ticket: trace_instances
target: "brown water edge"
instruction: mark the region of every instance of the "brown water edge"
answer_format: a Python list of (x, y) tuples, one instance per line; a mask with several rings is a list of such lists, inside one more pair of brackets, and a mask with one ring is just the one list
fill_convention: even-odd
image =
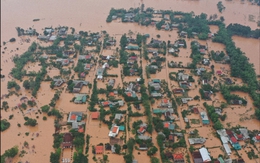
[[(42, 2), (34, 3), (30, 0), (27, 0), (22, 3), (13, 0), (11, 1), (3, 1), (1, 7), (3, 12), (2, 21), (3, 22), (2, 31), (6, 31), (9, 29), (13, 29), (18, 25), (25, 28), (33, 25), (37, 29), (41, 29), (46, 26), (68, 25), (80, 30), (81, 29), (94, 29), (99, 30), (109, 28), (114, 25), (104, 23), (111, 7), (118, 8), (140, 7), (141, 1), (137, 0), (125, 2), (123, 4), (118, 0), (110, 1), (109, 5), (100, 1), (95, 1), (91, 0), (83, 2), (77, 3), (69, 1), (65, 3), (60, 1), (52, 2), (49, 0)], [(172, 1), (168, 0), (163, 3), (159, 3), (155, 0), (144, 1), (145, 7), (153, 7), (156, 9), (171, 9), (179, 11), (189, 12), (194, 11), (195, 14), (200, 14), (202, 11), (210, 15), (217, 13), (224, 16), (226, 20), (226, 24), (233, 23), (238, 23), (248, 25), (255, 30), (257, 24), (254, 22), (249, 22), (247, 18), (250, 15), (258, 16), (259, 7), (247, 4), (241, 4), (237, 1), (230, 2), (224, 1), (223, 4), (227, 9), (221, 14), (217, 11), (217, 1), (211, 1), (207, 0), (203, 1)], [(16, 35), (16, 31), (11, 31), (7, 33), (3, 33), (2, 38), (6, 40)], [(102, 13), (94, 15), (85, 13), (96, 13), (96, 10), (102, 8)], [(32, 22), (36, 17), (42, 19), (38, 22)], [(65, 9), (61, 9), (57, 11), (61, 3), (62, 3)], [(18, 13), (33, 13), (25, 16)], [(49, 2), (52, 3), (52, 8), (49, 7)], [(82, 15), (82, 12), (72, 12), (74, 11), (84, 11)], [(116, 28), (117, 32), (121, 28)], [(236, 11), (237, 7), (241, 10)], [(46, 8), (48, 8), (48, 12), (46, 12)], [(116, 33), (114, 29), (112, 33)]]
[(256, 74), (260, 75), (260, 41), (259, 39), (247, 38), (242, 37), (238, 36), (233, 36), (232, 38), (235, 43), (237, 47), (241, 48), (241, 51), (245, 53), (245, 55), (249, 58), (249, 62), (252, 63), (253, 63), (256, 73)]
[[(115, 34), (122, 33), (127, 33), (129, 29), (141, 32), (139, 33), (149, 33), (155, 38), (156, 34), (154, 33), (158, 33), (163, 36), (161, 37), (166, 40), (162, 31), (159, 32), (153, 28), (140, 27), (140, 28), (135, 25), (131, 24), (122, 24), (114, 23), (114, 25), (110, 24), (103, 24), (104, 21), (110, 8), (111, 7), (121, 7), (122, 4), (118, 3), (120, 1), (110, 2), (111, 6), (105, 4), (97, 1), (88, 2), (89, 6), (86, 7), (91, 9), (89, 10), (84, 7), (84, 12), (88, 11), (91, 13), (95, 13), (96, 9), (95, 5), (99, 7), (106, 5), (107, 6), (102, 8), (108, 11), (101, 14), (97, 16), (101, 18), (96, 19), (96, 17), (90, 14), (82, 16), (82, 12), (72, 12), (83, 10), (84, 2), (81, 8), (74, 3), (66, 3), (62, 2), (62, 4), (66, 6), (70, 6), (68, 10), (63, 10), (59, 13), (56, 13), (58, 7), (54, 7), (61, 4), (61, 2), (51, 2), (55, 9), (55, 11), (50, 9), (48, 14), (44, 11), (39, 11), (38, 7), (34, 4), (29, 1), (24, 2), (21, 6), (20, 2), (11, 1), (9, 2), (4, 2), (5, 4), (12, 3), (16, 3), (15, 5), (11, 5), (7, 7), (5, 5), (4, 8), (10, 9), (10, 6), (14, 7), (16, 9), (10, 11), (16, 13), (16, 15), (8, 14), (8, 16), (4, 16), (4, 18), (8, 18), (8, 20), (3, 20), (3, 22), (8, 22), (5, 24), (3, 23), (5, 31), (8, 29), (13, 29), (17, 24), (24, 28), (31, 26), (34, 24), (37, 30), (42, 28), (46, 26), (62, 24), (75, 27), (77, 31), (81, 29), (86, 30), (91, 28), (97, 31), (106, 30)], [(16, 36), (16, 30), (11, 30), (13, 31), (5, 32), (0, 36), (6, 40), (12, 37)], [(203, 4), (207, 1), (197, 2), (185, 1), (181, 2), (174, 2), (179, 3), (186, 5), (181, 9), (189, 9), (189, 3), (197, 5)], [(62, 101), (63, 105), (58, 102), (57, 106), (65, 105), (67, 112), (72, 104), (68, 102), (70, 100), (68, 99)], [(44, 100), (40, 100), (40, 102), (48, 104), (51, 98), (53, 97), (54, 91), (50, 91), (52, 92), (49, 96), (45, 95), (44, 97), (48, 97), (50, 99), (41, 98)], [(17, 14), (20, 10), (22, 13), (25, 8), (27, 8), (26, 13), (34, 13), (32, 14), (28, 14), (27, 20), (23, 19), (26, 17), (21, 18), (21, 14)], [(64, 18), (64, 15), (70, 15), (70, 13), (74, 13), (83, 17), (74, 19), (74, 17)], [(46, 19), (39, 22), (32, 22), (32, 19), (42, 15)], [(137, 6), (139, 2), (135, 1), (127, 2), (128, 4), (123, 4), (127, 8), (132, 5)], [(42, 2), (38, 5), (41, 6), (40, 10), (45, 8), (44, 6), (49, 9), (50, 2), (44, 2), (45, 4), (41, 4)], [(64, 95), (63, 98), (67, 98), (72, 97), (69, 95)], [(147, 3), (153, 3), (157, 5), (156, 1), (150, 1)], [(167, 8), (169, 7), (169, 5), (159, 4)], [(102, 22), (102, 27), (95, 22)], [(216, 10), (216, 1), (213, 6), (215, 11)], [(180, 7), (182, 5), (174, 5), (174, 7)], [(16, 25), (9, 20), (12, 20), (15, 19), (13, 22), (17, 23)], [(49, 84), (46, 84), (45, 88), (49, 88)], [(8, 68), (4, 68), (6, 72), (11, 72), (6, 70)], [(45, 93), (44, 88), (41, 92)], [(86, 107), (86, 105), (81, 105), (83, 110), (83, 106)], [(25, 5), (26, 7), (20, 8), (20, 7)], [(169, 1), (170, 4), (174, 1)], [(70, 104), (69, 107), (65, 104)], [(121, 37), (118, 35), (117, 39)], [(7, 64), (5, 65), (8, 67), (10, 66)], [(26, 51), (26, 48), (22, 49)], [(26, 5), (26, 3), (31, 3), (29, 4)], [(202, 11), (200, 8), (199, 12)], [(68, 11), (68, 13), (63, 13)], [(49, 124), (52, 126), (54, 124)], [(43, 160), (48, 160), (47, 158)], [(81, 22), (83, 22), (81, 25), (80, 27)], [(79, 105), (76, 105), (77, 108)], [(116, 4), (112, 4), (116, 2)], [(165, 34), (166, 36), (169, 34)], [(92, 6), (90, 5), (95, 4)], [(28, 6), (32, 8), (27, 7)], [(9, 44), (8, 47), (9, 50)], [(2, 89), (1, 92), (2, 95)]]

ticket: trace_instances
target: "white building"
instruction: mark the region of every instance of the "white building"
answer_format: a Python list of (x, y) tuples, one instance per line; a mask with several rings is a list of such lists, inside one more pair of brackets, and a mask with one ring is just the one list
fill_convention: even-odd
[(112, 126), (109, 132), (109, 135), (107, 136), (112, 137), (116, 137), (118, 135), (119, 131), (119, 126), (113, 125), (115, 126)]
[(210, 162), (211, 161), (210, 154), (209, 155), (208, 150), (204, 147), (202, 148), (200, 148), (199, 151), (202, 157), (203, 162)]

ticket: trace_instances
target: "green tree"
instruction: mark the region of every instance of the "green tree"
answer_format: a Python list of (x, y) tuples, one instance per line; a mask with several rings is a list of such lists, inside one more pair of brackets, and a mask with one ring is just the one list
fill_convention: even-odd
[(55, 152), (56, 153), (51, 152), (50, 158), (50, 162), (53, 163), (59, 163), (60, 161), (59, 162), (60, 158), (61, 150), (59, 147)]
[(8, 89), (14, 88), (17, 84), (15, 81), (8, 81), (7, 86)]
[(154, 155), (158, 150), (159, 149), (154, 146), (153, 146), (147, 151), (147, 155), (150, 156)]
[(50, 108), (50, 106), (46, 105), (45, 105), (41, 107), (42, 112), (48, 113), (48, 112)]
[(160, 160), (159, 159), (155, 157), (151, 157), (151, 163), (160, 163)]
[(28, 118), (26, 122), (23, 124), (27, 126), (32, 126), (33, 127), (37, 125), (38, 124), (36, 119)]
[(18, 84), (15, 86), (15, 90), (18, 91), (20, 90), (20, 86)]
[(4, 119), (0, 121), (1, 122), (0, 125), (1, 126), (0, 130), (1, 132), (4, 131), (10, 127), (10, 123), (5, 119)]
[(30, 84), (29, 80), (25, 80), (23, 83), (23, 87), (28, 90), (29, 88), (30, 90)]
[(126, 34), (122, 35), (122, 36), (120, 40), (120, 46), (122, 50), (124, 50), (128, 42), (127, 39)]
[(214, 128), (217, 130), (223, 129), (223, 126), (219, 120), (218, 121), (214, 123)]
[(18, 146), (16, 146), (12, 147), (12, 148), (5, 151), (4, 156), (13, 158), (14, 157), (18, 154), (19, 148), (18, 150)]
[(114, 145), (115, 149), (115, 153), (118, 154), (119, 154), (121, 150), (121, 146), (117, 144)]

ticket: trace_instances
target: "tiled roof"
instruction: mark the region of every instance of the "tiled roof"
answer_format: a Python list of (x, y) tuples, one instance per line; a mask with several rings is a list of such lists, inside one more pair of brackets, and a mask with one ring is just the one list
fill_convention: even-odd
[(139, 128), (139, 132), (143, 132), (145, 129), (145, 127), (143, 126)]
[(222, 72), (223, 71), (219, 70), (215, 72), (218, 74), (222, 74)]
[(183, 154), (179, 153), (181, 154), (173, 154), (174, 161), (175, 160), (183, 160), (184, 158), (183, 159)]
[(116, 94), (114, 92), (110, 92), (109, 95), (110, 96), (114, 96)]
[(164, 123), (164, 128), (169, 128), (170, 123), (169, 125), (169, 123)]
[(258, 135), (254, 137), (257, 139), (255, 140), (260, 140), (260, 136)]
[(234, 137), (229, 138), (231, 139), (232, 143), (237, 143), (237, 139)]
[(96, 154), (102, 154), (103, 152), (103, 146), (96, 146), (95, 148)]
[(78, 129), (79, 134), (80, 133), (83, 133), (84, 132), (84, 128), (82, 127)]
[(74, 114), (72, 114), (70, 118), (70, 120), (76, 120), (76, 115)]
[(109, 105), (109, 103), (110, 102), (107, 101), (103, 102), (103, 105)]
[(116, 133), (118, 128), (118, 126), (114, 126), (112, 130), (113, 133)]
[(93, 120), (94, 119), (97, 119), (98, 118), (100, 113), (98, 112), (92, 112), (91, 116)]

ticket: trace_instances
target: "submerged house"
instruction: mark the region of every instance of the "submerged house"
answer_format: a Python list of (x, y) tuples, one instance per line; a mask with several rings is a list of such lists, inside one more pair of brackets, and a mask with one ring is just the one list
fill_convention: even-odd
[(72, 134), (68, 132), (69, 133), (65, 133), (63, 136), (62, 149), (67, 148), (72, 148), (73, 146), (73, 142), (72, 144), (73, 140), (73, 135)]
[(115, 79), (109, 79), (108, 84), (108, 86), (110, 86), (114, 87), (115, 81)]
[(138, 134), (142, 134), (146, 131), (147, 127), (147, 125), (148, 124), (144, 123), (140, 125), (138, 130), (137, 131)]
[(207, 141), (206, 140), (205, 138), (189, 138), (189, 140), (188, 138), (189, 142), (191, 145), (196, 144), (203, 144)]
[(119, 131), (119, 126), (118, 126), (114, 124), (114, 126), (113, 124), (109, 132), (108, 136), (111, 137), (116, 137), (118, 135)]
[(64, 83), (65, 83), (65, 80), (63, 79), (53, 79), (54, 83), (54, 86), (59, 87)]
[(199, 151), (202, 157), (203, 163), (206, 162), (211, 162), (210, 153), (209, 155), (208, 150), (204, 147), (202, 148), (200, 148)]
[(78, 80), (74, 80), (73, 83), (74, 83), (73, 92), (74, 93), (79, 93), (83, 86), (85, 86), (89, 84), (89, 82), (87, 81)]
[(174, 130), (175, 129), (175, 125), (170, 122), (164, 122), (164, 128), (168, 128), (170, 130)]
[(95, 147), (95, 154), (103, 154), (104, 147), (102, 146), (104, 145), (99, 145)]
[(97, 79), (103, 79), (103, 74), (105, 69), (103, 68), (98, 68), (96, 73), (97, 77)]
[(176, 153), (178, 154), (173, 154), (173, 157), (174, 163), (185, 163), (183, 154), (181, 153)]
[(87, 99), (87, 98), (86, 94), (77, 94), (75, 97), (74, 103), (78, 104), (85, 103)]
[(140, 49), (139, 46), (137, 46), (129, 45), (124, 48), (127, 50), (139, 50)]
[(241, 149), (241, 145), (240, 145), (235, 137), (230, 137), (230, 142), (234, 149), (239, 150)]
[(206, 112), (200, 112), (201, 120), (202, 118), (202, 123), (205, 125), (210, 123), (209, 119)]
[(185, 92), (184, 89), (181, 88), (177, 88), (172, 90), (174, 94), (183, 94)]
[(163, 107), (170, 108), (172, 107), (172, 102), (171, 104), (170, 100), (166, 99), (164, 99), (161, 101), (161, 105), (159, 106)]

